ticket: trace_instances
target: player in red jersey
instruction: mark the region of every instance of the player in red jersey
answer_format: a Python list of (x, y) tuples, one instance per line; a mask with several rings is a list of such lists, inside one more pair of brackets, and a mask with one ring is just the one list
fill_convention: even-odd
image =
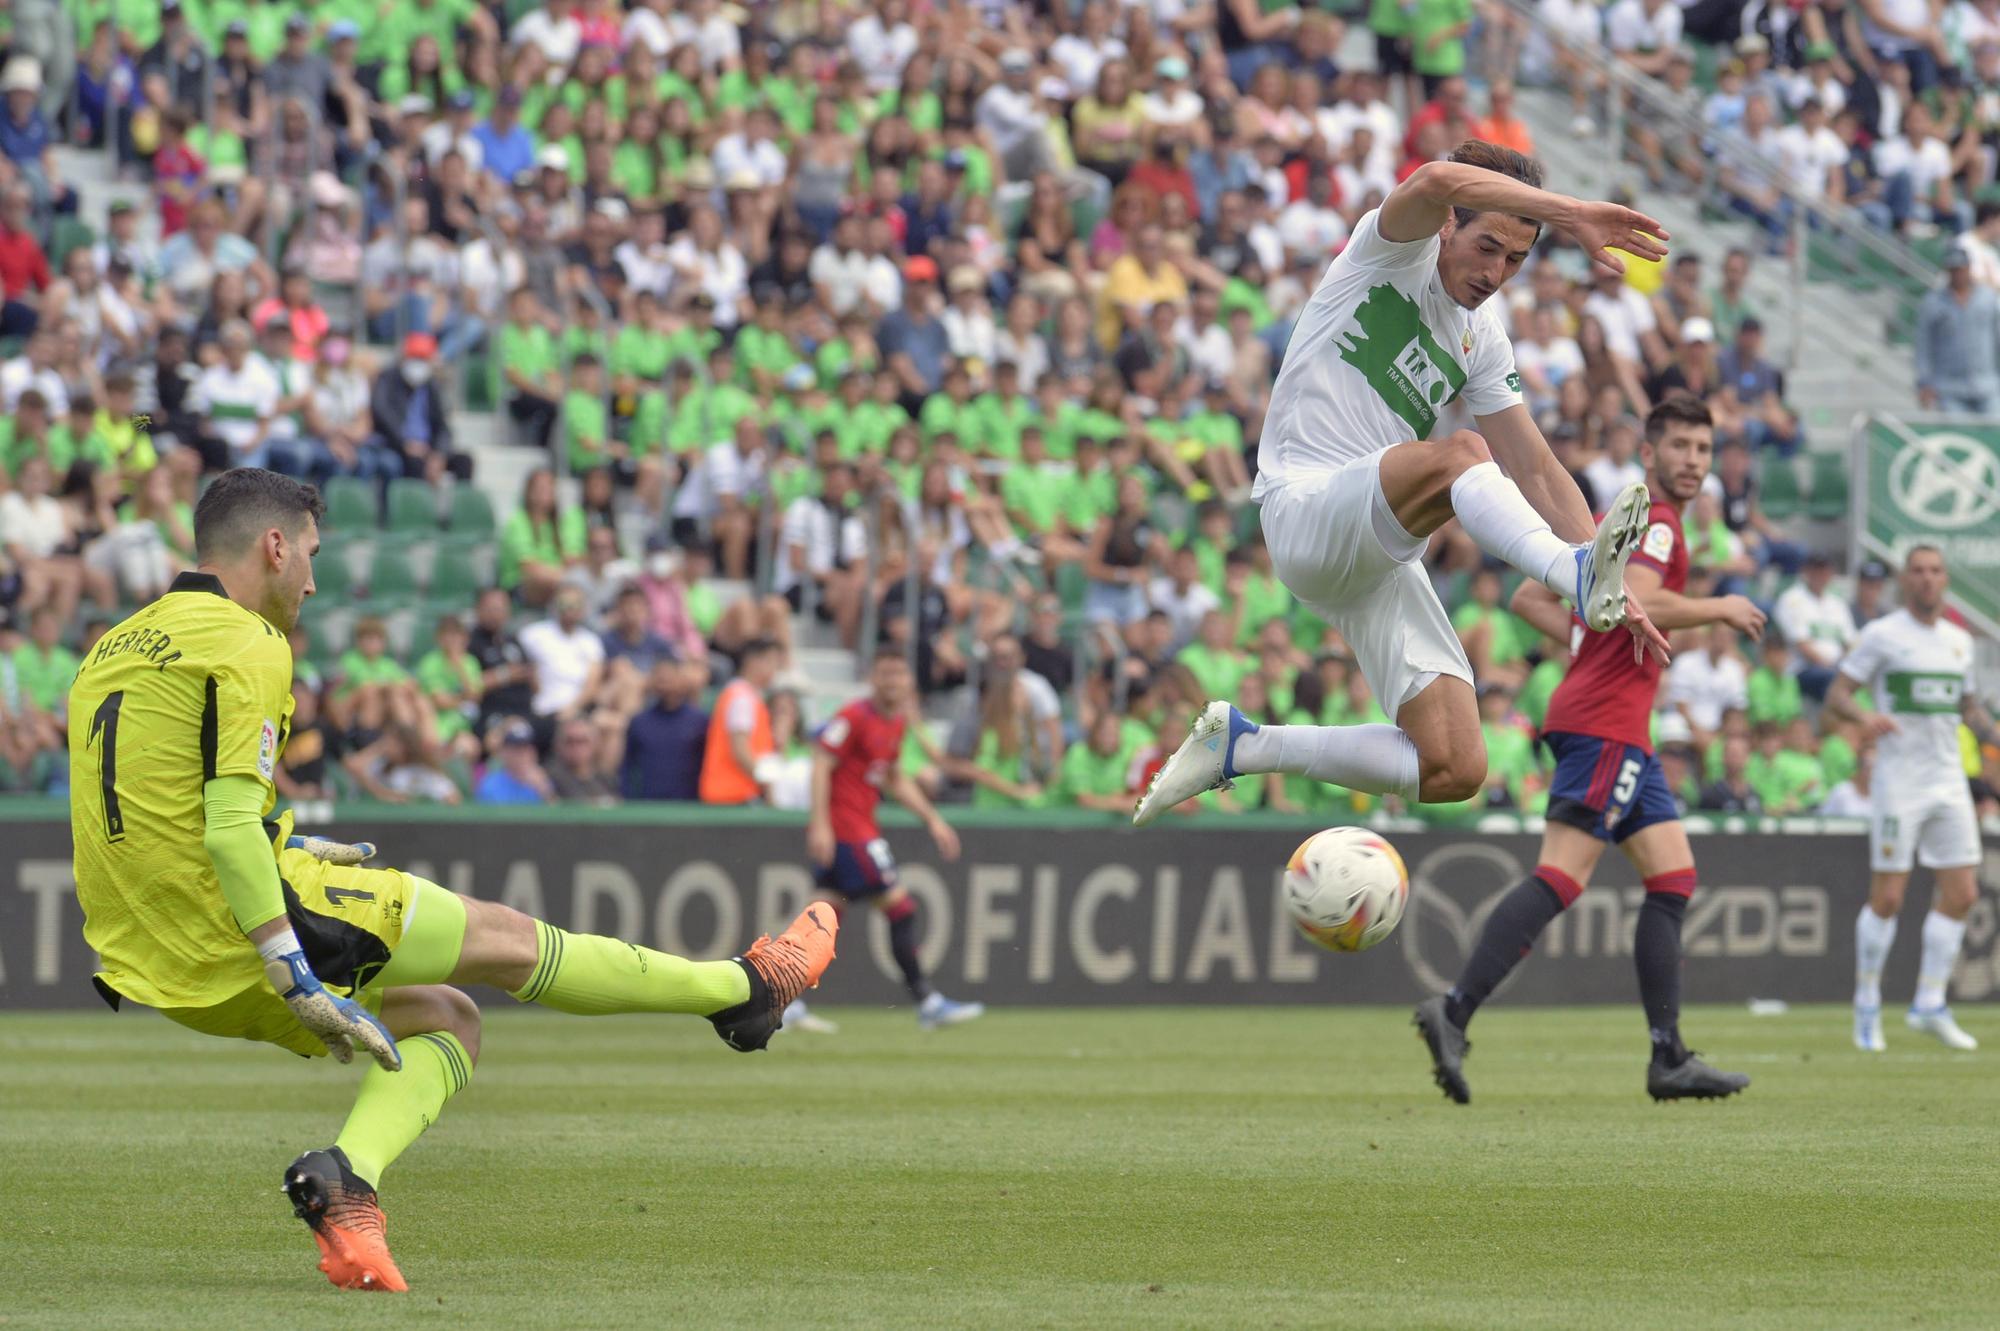
[[(951, 1001), (930, 987), (917, 952), (917, 903), (897, 881), (895, 862), (876, 822), (876, 807), (884, 791), (922, 819), (944, 861), (958, 858), (958, 837), (899, 764), (914, 687), (912, 674), (900, 648), (878, 650), (870, 671), (871, 695), (846, 706), (821, 730), (816, 743), (807, 847), (818, 885), (839, 912), (850, 903), (869, 902), (888, 920), (892, 953), (918, 1009), (920, 1026), (928, 1030), (982, 1016), (984, 1004)], [(786, 1026), (829, 1033), (835, 1028), (796, 1000), (785, 1013)]]
[[(1647, 891), (1636, 927), (1634, 957), (1653, 1047), (1646, 1088), (1656, 1100), (1728, 1096), (1748, 1086), (1747, 1076), (1715, 1070), (1685, 1048), (1678, 1032), (1682, 920), (1696, 881), (1691, 846), (1650, 741), (1650, 722), (1662, 667), (1621, 637), (1575, 632), (1568, 608), (1545, 589), (1530, 583), (1514, 597), (1514, 610), (1552, 639), (1571, 634), (1573, 660), (1547, 711), (1542, 737), (1557, 761), (1537, 870), (1497, 903), (1456, 986), (1418, 1006), (1415, 1021), (1432, 1054), (1435, 1079), (1450, 1099), (1462, 1104), (1471, 1098), (1463, 1073), (1467, 1025), (1474, 1012), (1526, 955), (1545, 926), (1582, 893), (1607, 843), (1617, 843), (1641, 874)], [(1723, 623), (1754, 638), (1762, 636), (1765, 614), (1742, 596), (1692, 598), (1685, 595), (1689, 558), (1679, 513), (1699, 493), (1714, 457), (1712, 421), (1706, 406), (1691, 396), (1675, 395), (1656, 405), (1648, 417), (1641, 455), (1653, 501), (1647, 530), (1628, 565), (1627, 588), (1662, 631)]]

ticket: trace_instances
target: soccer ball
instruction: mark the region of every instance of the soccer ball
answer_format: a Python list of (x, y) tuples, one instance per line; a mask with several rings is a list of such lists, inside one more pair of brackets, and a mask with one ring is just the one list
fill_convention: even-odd
[(1402, 918), (1408, 898), (1408, 877), (1402, 858), (1390, 843), (1372, 831), (1355, 827), (1337, 827), (1316, 833), (1297, 848), (1287, 863), (1284, 892), (1286, 905), (1297, 928), (1308, 940), (1333, 952), (1364, 951), (1389, 937)]

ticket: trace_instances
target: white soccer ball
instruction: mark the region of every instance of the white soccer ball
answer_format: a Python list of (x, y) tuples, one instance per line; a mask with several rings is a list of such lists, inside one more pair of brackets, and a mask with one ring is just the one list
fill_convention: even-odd
[(1315, 834), (1298, 847), (1286, 865), (1285, 903), (1297, 928), (1308, 940), (1333, 952), (1364, 951), (1389, 937), (1402, 918), (1408, 898), (1408, 877), (1401, 855), (1380, 834), (1358, 827), (1336, 827)]

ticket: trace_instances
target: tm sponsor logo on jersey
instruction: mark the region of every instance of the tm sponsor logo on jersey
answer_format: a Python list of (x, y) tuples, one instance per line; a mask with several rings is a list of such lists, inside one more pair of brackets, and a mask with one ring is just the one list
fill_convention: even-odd
[(1466, 383), (1466, 373), (1426, 326), (1417, 303), (1390, 283), (1373, 287), (1364, 301), (1356, 308), (1352, 324), (1337, 334), (1335, 340), (1341, 359), (1358, 371), (1394, 414), (1410, 426), (1418, 439), (1429, 436), (1443, 407), (1455, 399)]

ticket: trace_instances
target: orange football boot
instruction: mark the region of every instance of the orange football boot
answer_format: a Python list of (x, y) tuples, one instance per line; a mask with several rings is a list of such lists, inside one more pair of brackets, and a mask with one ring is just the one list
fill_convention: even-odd
[(297, 1214), (311, 1229), (321, 1255), (319, 1267), (336, 1287), (347, 1289), (403, 1292), (409, 1289), (386, 1245), (386, 1222), (374, 1189), (354, 1174), (344, 1153), (337, 1147), (303, 1154), (287, 1169), (283, 1187)]
[(814, 902), (778, 938), (760, 937), (738, 960), (750, 977), (751, 996), (743, 1003), (709, 1016), (723, 1041), (741, 1053), (763, 1049), (781, 1026), (784, 1009), (808, 988), (814, 988), (834, 957), (839, 918), (830, 903)]

